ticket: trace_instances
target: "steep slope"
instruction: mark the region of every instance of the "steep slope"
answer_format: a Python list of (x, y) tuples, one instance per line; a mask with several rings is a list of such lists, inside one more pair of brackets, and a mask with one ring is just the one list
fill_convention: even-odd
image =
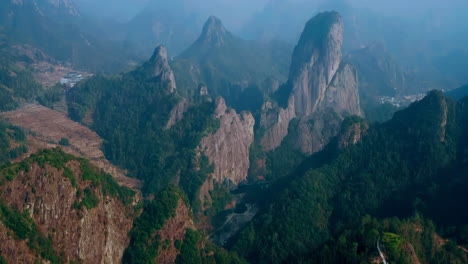
[[(191, 104), (179, 95), (179, 89), (175, 87), (175, 82), (165, 49), (161, 46), (156, 49), (152, 58), (134, 71), (114, 78), (94, 77), (72, 89), (68, 95), (70, 116), (76, 120), (83, 120), (90, 112), (93, 119), (93, 128), (104, 140), (104, 153), (111, 161), (127, 169), (131, 176), (145, 181), (143, 189), (145, 194), (157, 192), (170, 183), (178, 185), (185, 191), (191, 202), (196, 202), (198, 191), (210, 171), (210, 164), (197, 164), (197, 149), (203, 137), (213, 134), (216, 142), (227, 140), (231, 142), (246, 135), (247, 140), (252, 133), (253, 119), (250, 114), (243, 114), (245, 121), (235, 113), (215, 114), (216, 103), (208, 100), (199, 104)], [(244, 172), (248, 167), (248, 141), (241, 147), (242, 153), (235, 153), (245, 164)], [(212, 161), (231, 155), (225, 144), (218, 152), (210, 153)], [(223, 161), (222, 171), (228, 170), (226, 161)], [(217, 134), (221, 126), (226, 130)], [(247, 177), (244, 175), (236, 175), (236, 177)], [(231, 135), (228, 131), (235, 132)]]
[(219, 120), (219, 128), (213, 133), (202, 138), (199, 146), (198, 151), (208, 158), (209, 164), (213, 166), (213, 172), (209, 173), (206, 179), (200, 189), (198, 196), (200, 203), (202, 212), (212, 208), (213, 206), (213, 197), (212, 193), (216, 187), (229, 187), (236, 186), (247, 180), (248, 172), (250, 165), (250, 148), (253, 142), (255, 120), (251, 113), (245, 112), (238, 114), (232, 109), (228, 110), (223, 98), (217, 97), (215, 104), (214, 118)]
[(118, 69), (127, 66), (127, 52), (119, 46), (102, 36), (97, 36), (86, 32), (79, 27), (81, 16), (72, 1), (66, 0), (55, 1), (53, 0), (43, 0), (23, 1), (9, 0), (0, 2), (0, 25), (16, 46), (15, 48), (23, 47), (27, 50), (38, 49), (57, 61), (64, 63), (71, 63), (73, 66), (92, 71), (105, 72)]
[[(456, 182), (465, 186), (466, 182), (463, 172), (466, 167), (465, 141), (462, 135), (466, 133), (464, 122), (467, 115), (465, 102), (456, 103), (439, 92), (431, 92), (426, 98), (395, 114), (393, 119), (381, 125), (373, 125), (356, 145), (351, 145), (338, 152), (336, 158), (322, 166), (314, 168), (315, 160), (321, 156), (312, 156), (284, 182), (292, 182), (265, 208), (266, 212), (256, 217), (252, 224), (244, 230), (234, 243), (237, 252), (253, 261), (279, 263), (318, 254), (320, 250), (329, 239), (333, 239), (330, 243), (339, 239), (340, 234), (353, 229), (366, 214), (377, 218), (390, 217), (404, 218), (413, 216), (416, 211), (437, 220), (437, 224), (454, 223), (453, 216), (447, 214), (441, 203), (446, 206), (458, 204), (457, 200), (466, 199), (457, 188), (452, 188), (453, 196), (444, 193)], [(458, 225), (467, 221), (464, 213), (461, 221), (457, 221)], [(327, 256), (333, 258), (333, 254), (328, 245)], [(428, 253), (427, 258), (439, 258)], [(419, 258), (427, 253), (418, 253)], [(466, 209), (457, 208), (458, 213)], [(285, 188), (279, 185), (275, 188)], [(426, 248), (431, 252), (432, 248)]]
[(204, 235), (195, 230), (191, 211), (186, 196), (178, 189), (170, 185), (154, 196), (154, 200), (145, 201), (143, 212), (139, 218), (135, 220), (134, 225), (130, 233), (131, 239), (129, 247), (126, 250), (123, 259), (123, 263), (187, 263), (191, 262), (202, 263), (245, 263), (236, 255), (228, 252), (221, 248), (217, 247), (205, 238)]
[(164, 46), (160, 45), (155, 50), (150, 60), (145, 63), (141, 66), (140, 71), (145, 73), (149, 78), (155, 78), (159, 82), (168, 87), (170, 93), (174, 93), (176, 89), (176, 84), (174, 74), (171, 68), (168, 63), (167, 51)]
[[(123, 253), (129, 242), (128, 232), (131, 228), (133, 219), (137, 215), (132, 207), (134, 192), (127, 188), (120, 187), (113, 181), (111, 176), (100, 172), (86, 161), (64, 153), (59, 149), (42, 151), (21, 162), (2, 167), (0, 188), (2, 194), (0, 198), (1, 212), (1, 248), (2, 254), (8, 262), (14, 262), (18, 259), (22, 259), (27, 263), (35, 263), (35, 259), (57, 263), (62, 263), (70, 261), (79, 261), (85, 263), (115, 263), (121, 260)], [(16, 241), (9, 238), (8, 234), (16, 238)]]
[[(69, 119), (63, 114), (39, 105), (27, 105), (18, 110), (9, 112), (1, 113), (0, 116), (15, 125), (29, 132), (26, 138), (26, 143), (28, 150), (26, 154), (19, 158), (25, 157), (42, 149), (56, 148), (60, 145), (66, 153), (88, 159), (96, 166), (108, 173), (113, 175), (114, 178), (118, 183), (133, 189), (139, 188), (141, 184), (138, 180), (129, 178), (125, 176), (126, 172), (122, 169), (112, 164), (105, 158), (101, 149), (103, 141), (97, 134), (86, 127)], [(64, 141), (68, 144), (63, 143)]]
[(263, 43), (244, 40), (234, 35), (224, 27), (221, 21), (215, 17), (210, 17), (205, 24), (201, 34), (195, 42), (179, 56), (172, 63), (179, 85), (181, 93), (193, 97), (199, 92), (195, 90), (201, 84), (206, 85), (210, 95), (223, 97), (227, 100), (227, 104), (239, 110), (251, 110), (261, 108), (262, 94), (272, 89), (271, 84), (275, 80), (281, 82), (285, 80), (286, 69), (289, 59), (289, 50), (287, 46), (279, 42)]
[(205, 137), (200, 141), (201, 149), (209, 159), (215, 166), (214, 178), (220, 183), (227, 181), (236, 185), (247, 179), (247, 173), (249, 166), (249, 150), (253, 140), (254, 133), (253, 129), (255, 121), (251, 113), (245, 112), (238, 114), (232, 109), (228, 110), (223, 98), (220, 97), (216, 99), (215, 118), (220, 119), (220, 126), (216, 133)]
[[(328, 143), (330, 138), (336, 135), (339, 130), (339, 124), (346, 115), (362, 115), (358, 90), (358, 79), (356, 71), (352, 65), (342, 62), (341, 53), (343, 38), (343, 23), (340, 15), (335, 12), (324, 12), (313, 18), (307, 23), (293, 54), (288, 82), (277, 91), (275, 96), (278, 106), (274, 106), (270, 103), (264, 106), (265, 121), (262, 125), (266, 132), (262, 140), (263, 149), (267, 152), (278, 147), (287, 134), (289, 122), (295, 117), (299, 119), (296, 147), (308, 154), (319, 151)], [(279, 106), (284, 109), (274, 111), (268, 110)], [(271, 124), (276, 118), (278, 124)], [(283, 117), (274, 115), (283, 113)], [(291, 113), (294, 108), (295, 116)]]

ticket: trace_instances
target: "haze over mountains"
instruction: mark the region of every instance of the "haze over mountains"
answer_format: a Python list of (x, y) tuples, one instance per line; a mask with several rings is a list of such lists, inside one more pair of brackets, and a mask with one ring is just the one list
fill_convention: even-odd
[[(468, 173), (468, 81), (465, 33), (468, 29), (460, 10), (467, 5), (462, 0), (447, 4), (425, 1), (385, 3), (363, 0), (306, 1), (302, 0), (237, 1), (191, 0), (115, 0), (11, 0), (0, 2), (0, 263), (353, 263), (468, 263)], [(414, 13), (408, 7), (418, 7)]]

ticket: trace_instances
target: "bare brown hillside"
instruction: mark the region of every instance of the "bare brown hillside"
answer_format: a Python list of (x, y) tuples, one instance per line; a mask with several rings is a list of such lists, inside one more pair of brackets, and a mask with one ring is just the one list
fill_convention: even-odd
[(105, 157), (101, 149), (102, 143), (102, 139), (94, 132), (85, 126), (71, 120), (62, 113), (56, 111), (39, 105), (32, 104), (25, 106), (18, 110), (9, 112), (0, 113), (0, 116), (7, 120), (11, 123), (28, 131), (28, 147), (29, 151), (25, 157), (40, 149), (49, 148), (54, 148), (60, 145), (58, 143), (62, 138), (69, 139), (70, 146), (61, 146), (65, 152), (91, 160), (93, 164), (102, 169), (113, 176), (119, 184), (129, 187), (133, 189), (138, 189), (141, 185), (140, 181), (125, 176), (125, 171), (111, 164)]

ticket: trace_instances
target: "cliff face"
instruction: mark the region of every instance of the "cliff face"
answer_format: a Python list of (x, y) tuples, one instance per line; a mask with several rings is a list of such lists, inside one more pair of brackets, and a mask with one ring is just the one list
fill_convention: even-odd
[[(299, 120), (296, 147), (304, 153), (310, 154), (320, 150), (328, 143), (330, 138), (336, 135), (339, 131), (341, 122), (346, 115), (362, 115), (360, 105), (357, 73), (353, 66), (342, 62), (343, 22), (341, 16), (335, 12), (326, 12), (318, 15), (310, 20), (306, 25), (298, 44), (294, 49), (288, 83), (286, 84), (290, 91), (288, 104), (288, 108), (269, 112), (266, 108), (262, 117), (262, 127), (266, 129), (265, 135), (261, 140), (264, 151), (272, 150), (279, 146), (288, 132), (289, 122), (296, 116)], [(271, 123), (276, 117), (277, 121), (272, 125)]]
[(289, 80), (295, 100), (295, 109), (298, 114), (307, 116), (316, 111), (319, 105), (323, 100), (328, 87), (330, 84), (338, 69), (341, 61), (341, 50), (343, 39), (343, 22), (340, 16), (334, 12), (329, 13), (323, 13), (318, 15), (307, 23), (299, 41), (294, 50), (291, 65)]
[(253, 141), (254, 133), (253, 129), (255, 121), (251, 113), (245, 112), (238, 115), (234, 109), (228, 110), (223, 98), (219, 97), (216, 100), (215, 116), (220, 122), (220, 126), (217, 132), (202, 139), (200, 144), (202, 152), (208, 157), (210, 164), (214, 164), (214, 170), (213, 177), (217, 182), (222, 183), (227, 180), (235, 184), (238, 184), (247, 178), (247, 174), (249, 166), (249, 148)]
[(261, 127), (267, 128), (265, 134), (261, 140), (261, 144), (264, 151), (268, 151), (273, 150), (281, 145), (282, 140), (285, 138), (288, 133), (288, 130), (290, 121), (296, 117), (294, 102), (294, 97), (290, 97), (289, 100), (287, 109), (279, 108), (274, 108), (269, 101), (263, 107), (263, 112), (261, 118)]
[[(126, 205), (120, 199), (102, 191), (106, 188), (89, 180), (83, 180), (83, 164), (78, 160), (69, 160), (61, 170), (53, 166), (49, 162), (43, 163), (27, 159), (23, 170), (18, 171), (11, 180), (5, 180), (5, 174), (9, 174), (4, 169), (1, 174), (3, 184), (0, 185), (0, 198), (3, 205), (11, 209), (24, 213), (31, 218), (34, 224), (43, 235), (51, 239), (52, 247), (58, 254), (62, 254), (64, 259), (69, 261), (73, 260), (85, 263), (120, 263), (124, 250), (130, 241), (126, 233), (130, 231), (135, 214), (131, 205)], [(4, 225), (0, 225), (0, 251), (9, 263), (15, 263), (19, 259), (24, 260), (24, 263), (34, 263), (34, 252), (20, 241), (13, 240), (5, 233), (14, 233)]]
[(322, 102), (320, 106), (322, 109), (326, 109), (331, 108), (337, 113), (343, 115), (355, 115), (362, 116), (360, 105), (360, 101), (358, 89), (358, 78), (356, 70), (353, 66), (348, 64), (343, 64), (340, 68), (336, 74), (335, 74), (334, 78), (328, 87), (326, 91)]
[(228, 110), (224, 100), (221, 96), (216, 99), (215, 118), (219, 118), (220, 126), (217, 132), (204, 137), (201, 141), (199, 150), (208, 157), (209, 161), (214, 167), (214, 172), (207, 178), (200, 191), (199, 196), (204, 211), (211, 203), (211, 197), (209, 192), (213, 190), (215, 181), (221, 184), (233, 184), (237, 185), (241, 182), (247, 179), (250, 162), (249, 157), (250, 147), (254, 139), (254, 128), (255, 120), (251, 113), (244, 112), (238, 115), (234, 109)]

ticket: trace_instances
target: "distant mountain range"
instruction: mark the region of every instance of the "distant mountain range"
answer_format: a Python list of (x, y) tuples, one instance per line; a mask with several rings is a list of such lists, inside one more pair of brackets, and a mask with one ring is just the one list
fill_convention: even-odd
[(244, 40), (236, 36), (224, 27), (220, 19), (212, 16), (207, 20), (199, 37), (193, 44), (174, 59), (171, 63), (175, 73), (181, 93), (191, 96), (195, 96), (194, 92), (201, 86), (206, 86), (211, 96), (224, 96), (228, 104), (240, 110), (258, 110), (261, 106), (264, 95), (276, 89), (279, 84), (285, 81), (286, 74), (289, 63), (290, 46), (278, 41), (264, 42)]

